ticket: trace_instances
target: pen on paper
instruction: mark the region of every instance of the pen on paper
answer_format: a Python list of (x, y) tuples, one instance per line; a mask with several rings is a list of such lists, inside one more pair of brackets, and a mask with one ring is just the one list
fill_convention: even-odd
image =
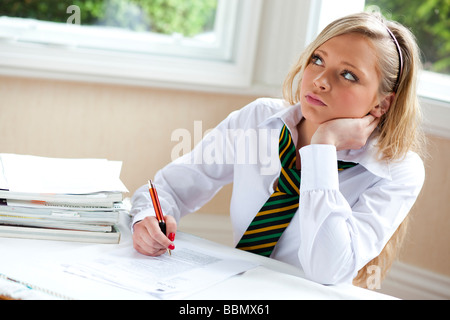
[[(157, 193), (155, 188), (151, 180), (148, 181), (148, 182), (150, 197), (151, 197), (156, 216), (157, 220), (158, 220), (159, 226), (162, 232), (166, 235), (166, 225), (162, 211)], [(171, 250), (167, 249), (167, 251), (171, 256)]]

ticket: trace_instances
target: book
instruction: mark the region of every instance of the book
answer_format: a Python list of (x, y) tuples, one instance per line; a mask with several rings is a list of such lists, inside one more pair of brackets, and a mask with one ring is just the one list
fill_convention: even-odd
[(108, 244), (117, 244), (120, 240), (120, 233), (116, 226), (113, 226), (111, 232), (100, 232), (76, 230), (70, 230), (50, 228), (44, 228), (28, 226), (14, 226), (1, 224), (0, 227), (0, 237), (46, 240), (68, 241), (77, 242), (99, 243)]
[(4, 189), (0, 189), (0, 199), (22, 200), (31, 201), (41, 201), (53, 203), (80, 204), (89, 204), (93, 203), (97, 204), (101, 204), (108, 207), (112, 205), (115, 202), (119, 202), (123, 200), (123, 192), (102, 192), (83, 194), (56, 194), (18, 192), (15, 192)]
[(29, 219), (45, 219), (59, 221), (74, 221), (93, 224), (114, 224), (118, 223), (119, 215), (119, 210), (109, 210), (102, 208), (106, 211), (92, 210), (94, 211), (82, 210), (76, 210), (76, 208), (65, 209), (51, 208), (41, 208), (25, 207), (0, 205), (0, 217), (21, 217)]

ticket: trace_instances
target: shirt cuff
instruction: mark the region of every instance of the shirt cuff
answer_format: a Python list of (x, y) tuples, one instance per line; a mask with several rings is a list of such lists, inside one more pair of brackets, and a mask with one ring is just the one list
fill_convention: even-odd
[(317, 144), (312, 144), (304, 147), (300, 149), (301, 165), (301, 185), (300, 192), (312, 190), (338, 190), (339, 186), (336, 149), (335, 145)]
[(133, 233), (134, 229), (134, 224), (144, 219), (149, 216), (155, 216), (153, 208), (148, 208), (150, 209), (143, 210), (138, 213), (135, 215), (133, 217), (131, 224), (131, 230)]

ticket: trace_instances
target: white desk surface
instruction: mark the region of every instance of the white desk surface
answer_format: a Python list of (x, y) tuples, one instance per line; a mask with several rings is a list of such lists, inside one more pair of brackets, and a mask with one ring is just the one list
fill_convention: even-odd
[[(81, 258), (100, 254), (117, 248), (128, 247), (133, 251), (131, 235), (128, 225), (130, 217), (122, 215), (119, 227), (121, 234), (120, 244), (96, 244), (55, 241), (0, 238), (0, 273), (35, 286), (44, 288), (60, 294), (66, 298), (83, 299), (152, 299), (152, 296), (144, 295), (109, 285), (45, 268), (37, 261), (45, 261), (45, 265), (50, 265), (65, 256), (73, 257), (77, 255)], [(238, 258), (258, 262), (259, 266), (242, 274), (234, 276), (220, 283), (189, 296), (188, 299), (197, 300), (261, 300), (334, 299), (390, 299), (394, 298), (376, 292), (348, 285), (330, 286), (324, 286), (302, 278), (302, 272), (290, 265), (274, 260), (222, 245), (184, 233), (178, 231), (177, 236), (215, 250), (229, 251)], [(0, 283), (0, 295), (3, 287), (6, 283), (3, 279)], [(31, 294), (22, 298), (35, 298)], [(45, 295), (37, 296), (45, 298)]]

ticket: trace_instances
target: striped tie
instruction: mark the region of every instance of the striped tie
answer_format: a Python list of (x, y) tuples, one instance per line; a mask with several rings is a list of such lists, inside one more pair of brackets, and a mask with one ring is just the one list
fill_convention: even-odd
[[(281, 131), (279, 141), (279, 153), (281, 165), (281, 172), (276, 189), (257, 214), (251, 223), (236, 247), (237, 248), (265, 256), (270, 256), (277, 242), (295, 214), (299, 206), (300, 171), (296, 169), (296, 149), (289, 131), (285, 125), (284, 125)], [(343, 162), (339, 161), (339, 171), (356, 165), (355, 163)]]

